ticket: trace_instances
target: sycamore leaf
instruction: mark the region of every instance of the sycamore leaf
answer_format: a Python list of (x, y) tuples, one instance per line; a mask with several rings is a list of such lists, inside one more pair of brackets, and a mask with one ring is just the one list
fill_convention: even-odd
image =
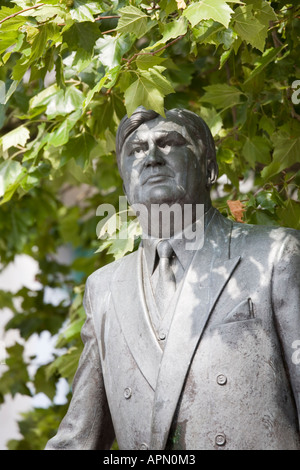
[(75, 22), (68, 30), (64, 31), (63, 36), (64, 41), (68, 44), (68, 47), (72, 50), (77, 50), (81, 48), (90, 53), (92, 53), (96, 40), (100, 37), (101, 33), (100, 33), (98, 25), (89, 21), (90, 22)]
[(254, 13), (256, 17), (264, 26), (268, 28), (270, 23), (270, 21), (275, 21), (277, 20), (277, 16), (274, 11), (274, 10), (268, 1), (264, 0), (255, 0), (257, 1), (252, 1)]
[(0, 144), (2, 144), (2, 148), (3, 152), (7, 151), (9, 148), (18, 146), (19, 145), (23, 147), (24, 147), (26, 143), (30, 136), (30, 133), (28, 129), (24, 126), (19, 126), (6, 134), (2, 137), (0, 139)]
[(115, 36), (105, 35), (96, 41), (95, 48), (95, 53), (99, 54), (99, 58), (102, 64), (110, 68), (111, 69), (119, 65), (124, 54), (129, 50), (132, 45), (132, 42), (129, 35), (119, 36)]
[(219, 84), (215, 85), (211, 85), (204, 87), (205, 93), (201, 100), (201, 101), (210, 103), (212, 105), (217, 109), (224, 109), (236, 105), (240, 103), (240, 98), (243, 93), (236, 87), (225, 84)]
[(49, 138), (48, 143), (49, 145), (53, 145), (54, 147), (58, 147), (67, 143), (69, 138), (69, 133), (78, 121), (82, 115), (82, 111), (80, 109), (76, 111), (75, 111), (68, 116), (56, 130), (52, 132)]
[(276, 49), (272, 48), (265, 51), (262, 56), (258, 58), (255, 69), (252, 71), (244, 83), (245, 84), (247, 83), (261, 73), (275, 58), (283, 49), (285, 46)]
[(148, 69), (148, 71), (141, 71), (141, 74), (154, 84), (163, 95), (165, 96), (175, 91), (171, 84), (167, 79), (162, 73), (166, 70), (165, 67), (161, 66), (152, 66), (154, 67)]
[(200, 117), (202, 117), (207, 124), (214, 138), (217, 135), (222, 128), (223, 123), (219, 112), (218, 114), (214, 108), (210, 109), (210, 108), (201, 107), (200, 112)]
[(293, 137), (283, 131), (279, 131), (271, 136), (271, 139), (274, 145), (273, 161), (268, 166), (263, 169), (261, 174), (264, 179), (268, 179), (294, 164), (299, 162), (300, 137)]
[(258, 136), (254, 136), (253, 138), (247, 138), (243, 148), (243, 154), (248, 162), (249, 162), (252, 168), (254, 169), (257, 162), (267, 164), (270, 162), (270, 158), (271, 144), (266, 138)]
[(153, 67), (154, 66), (159, 65), (166, 60), (165, 58), (154, 55), (148, 54), (150, 55), (142, 55), (138, 56), (136, 61), (137, 67), (141, 70), (148, 70), (148, 69)]
[(105, 76), (101, 78), (97, 84), (95, 85), (93, 89), (88, 91), (86, 98), (83, 102), (83, 110), (85, 110), (92, 100), (95, 94), (101, 91), (102, 87), (104, 87), (109, 77), (107, 76), (109, 75), (105, 75)]
[(146, 32), (148, 28), (147, 24), (149, 17), (143, 12), (139, 9), (135, 7), (131, 6), (126, 6), (128, 7), (120, 8), (119, 12), (121, 16), (118, 22), (117, 30), (122, 33), (122, 32), (127, 33), (134, 33), (138, 39), (142, 37)]
[(10, 200), (12, 196), (18, 187), (22, 178), (26, 175), (26, 170), (19, 162), (12, 160), (8, 160), (0, 163), (0, 194), (1, 204)]
[(92, 3), (79, 0), (74, 0), (73, 8), (70, 10), (70, 14), (73, 20), (75, 20), (79, 22), (90, 21), (94, 22), (94, 16), (92, 15), (97, 14), (103, 12), (103, 9), (99, 7), (101, 5), (97, 4), (95, 9), (95, 2)]
[(267, 36), (267, 30), (266, 26), (259, 21), (253, 14), (253, 4), (238, 7), (235, 11), (235, 13), (232, 19), (233, 21), (233, 28), (240, 37), (249, 44), (263, 52), (266, 38)]
[(73, 379), (75, 373), (78, 366), (78, 362), (83, 348), (78, 348), (74, 346), (69, 349), (66, 353), (61, 356), (57, 357), (50, 365), (45, 368), (46, 377), (49, 378), (57, 372), (63, 377), (67, 379), (71, 383)]
[(125, 93), (125, 104), (129, 117), (138, 106), (142, 105), (147, 109), (151, 109), (157, 112), (163, 116), (165, 115), (164, 110), (164, 96), (175, 91), (169, 82), (161, 73), (166, 69), (160, 66), (155, 66), (147, 71), (141, 70), (136, 81), (131, 84)]
[(281, 221), (283, 226), (300, 230), (300, 202), (289, 199), (291, 200), (286, 201), (285, 207), (281, 208), (278, 212)]
[(179, 36), (184, 35), (186, 34), (188, 26), (186, 19), (184, 17), (180, 17), (179, 20), (174, 21), (166, 24), (163, 31), (163, 35), (161, 39), (154, 44), (146, 48), (146, 50), (151, 49), (153, 49), (163, 44), (164, 44), (171, 39), (176, 38)]
[(183, 14), (190, 22), (193, 28), (195, 26), (203, 20), (207, 20), (212, 19), (228, 28), (232, 13), (234, 13), (225, 0), (202, 0), (188, 6), (184, 11)]
[(245, 211), (245, 207), (243, 203), (241, 201), (237, 200), (228, 200), (227, 203), (231, 213), (237, 222), (243, 223), (243, 214)]
[(153, 84), (153, 82), (148, 80), (147, 78), (142, 75), (139, 75), (136, 81), (131, 84), (125, 93), (125, 104), (129, 118), (138, 106), (143, 105), (147, 109), (151, 109), (164, 116), (164, 101), (163, 96)]

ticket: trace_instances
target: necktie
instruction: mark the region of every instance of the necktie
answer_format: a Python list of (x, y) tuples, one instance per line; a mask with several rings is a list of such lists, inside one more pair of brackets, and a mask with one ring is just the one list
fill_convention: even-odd
[(168, 240), (163, 240), (158, 243), (157, 247), (157, 251), (159, 258), (159, 264), (158, 266), (159, 272), (157, 285), (155, 291), (155, 295), (156, 303), (160, 313), (162, 317), (166, 310), (175, 292), (176, 288), (176, 281), (174, 273), (170, 264), (170, 260), (174, 252), (172, 247)]

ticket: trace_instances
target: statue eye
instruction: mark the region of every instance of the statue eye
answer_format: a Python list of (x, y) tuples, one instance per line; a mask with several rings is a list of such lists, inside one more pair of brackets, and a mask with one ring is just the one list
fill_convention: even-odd
[(146, 145), (141, 144), (137, 144), (132, 146), (130, 151), (130, 155), (135, 156), (142, 156), (144, 153), (146, 149)]
[(172, 132), (167, 136), (162, 138), (157, 142), (159, 147), (163, 149), (167, 147), (174, 147), (181, 146), (185, 144), (186, 144), (186, 139), (180, 134), (176, 132)]
[(159, 143), (159, 147), (162, 148), (170, 147), (172, 146), (172, 142), (168, 140), (164, 140), (166, 141), (163, 141)]

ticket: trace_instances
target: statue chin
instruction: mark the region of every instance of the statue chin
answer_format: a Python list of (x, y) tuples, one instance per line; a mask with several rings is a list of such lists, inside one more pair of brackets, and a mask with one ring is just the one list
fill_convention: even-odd
[(179, 202), (182, 198), (184, 194), (183, 188), (176, 187), (176, 188), (170, 186), (166, 184), (162, 184), (148, 189), (150, 190), (145, 191), (144, 204), (148, 205), (151, 204), (162, 204), (166, 203), (171, 205), (178, 201)]

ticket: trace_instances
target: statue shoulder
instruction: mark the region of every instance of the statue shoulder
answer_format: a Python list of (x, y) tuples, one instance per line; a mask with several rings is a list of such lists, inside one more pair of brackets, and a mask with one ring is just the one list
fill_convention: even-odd
[(92, 289), (96, 287), (98, 288), (105, 289), (105, 286), (109, 285), (112, 279), (116, 273), (121, 267), (125, 269), (127, 264), (131, 264), (133, 260), (137, 258), (137, 252), (133, 252), (100, 268), (92, 273), (87, 280), (87, 286)]

